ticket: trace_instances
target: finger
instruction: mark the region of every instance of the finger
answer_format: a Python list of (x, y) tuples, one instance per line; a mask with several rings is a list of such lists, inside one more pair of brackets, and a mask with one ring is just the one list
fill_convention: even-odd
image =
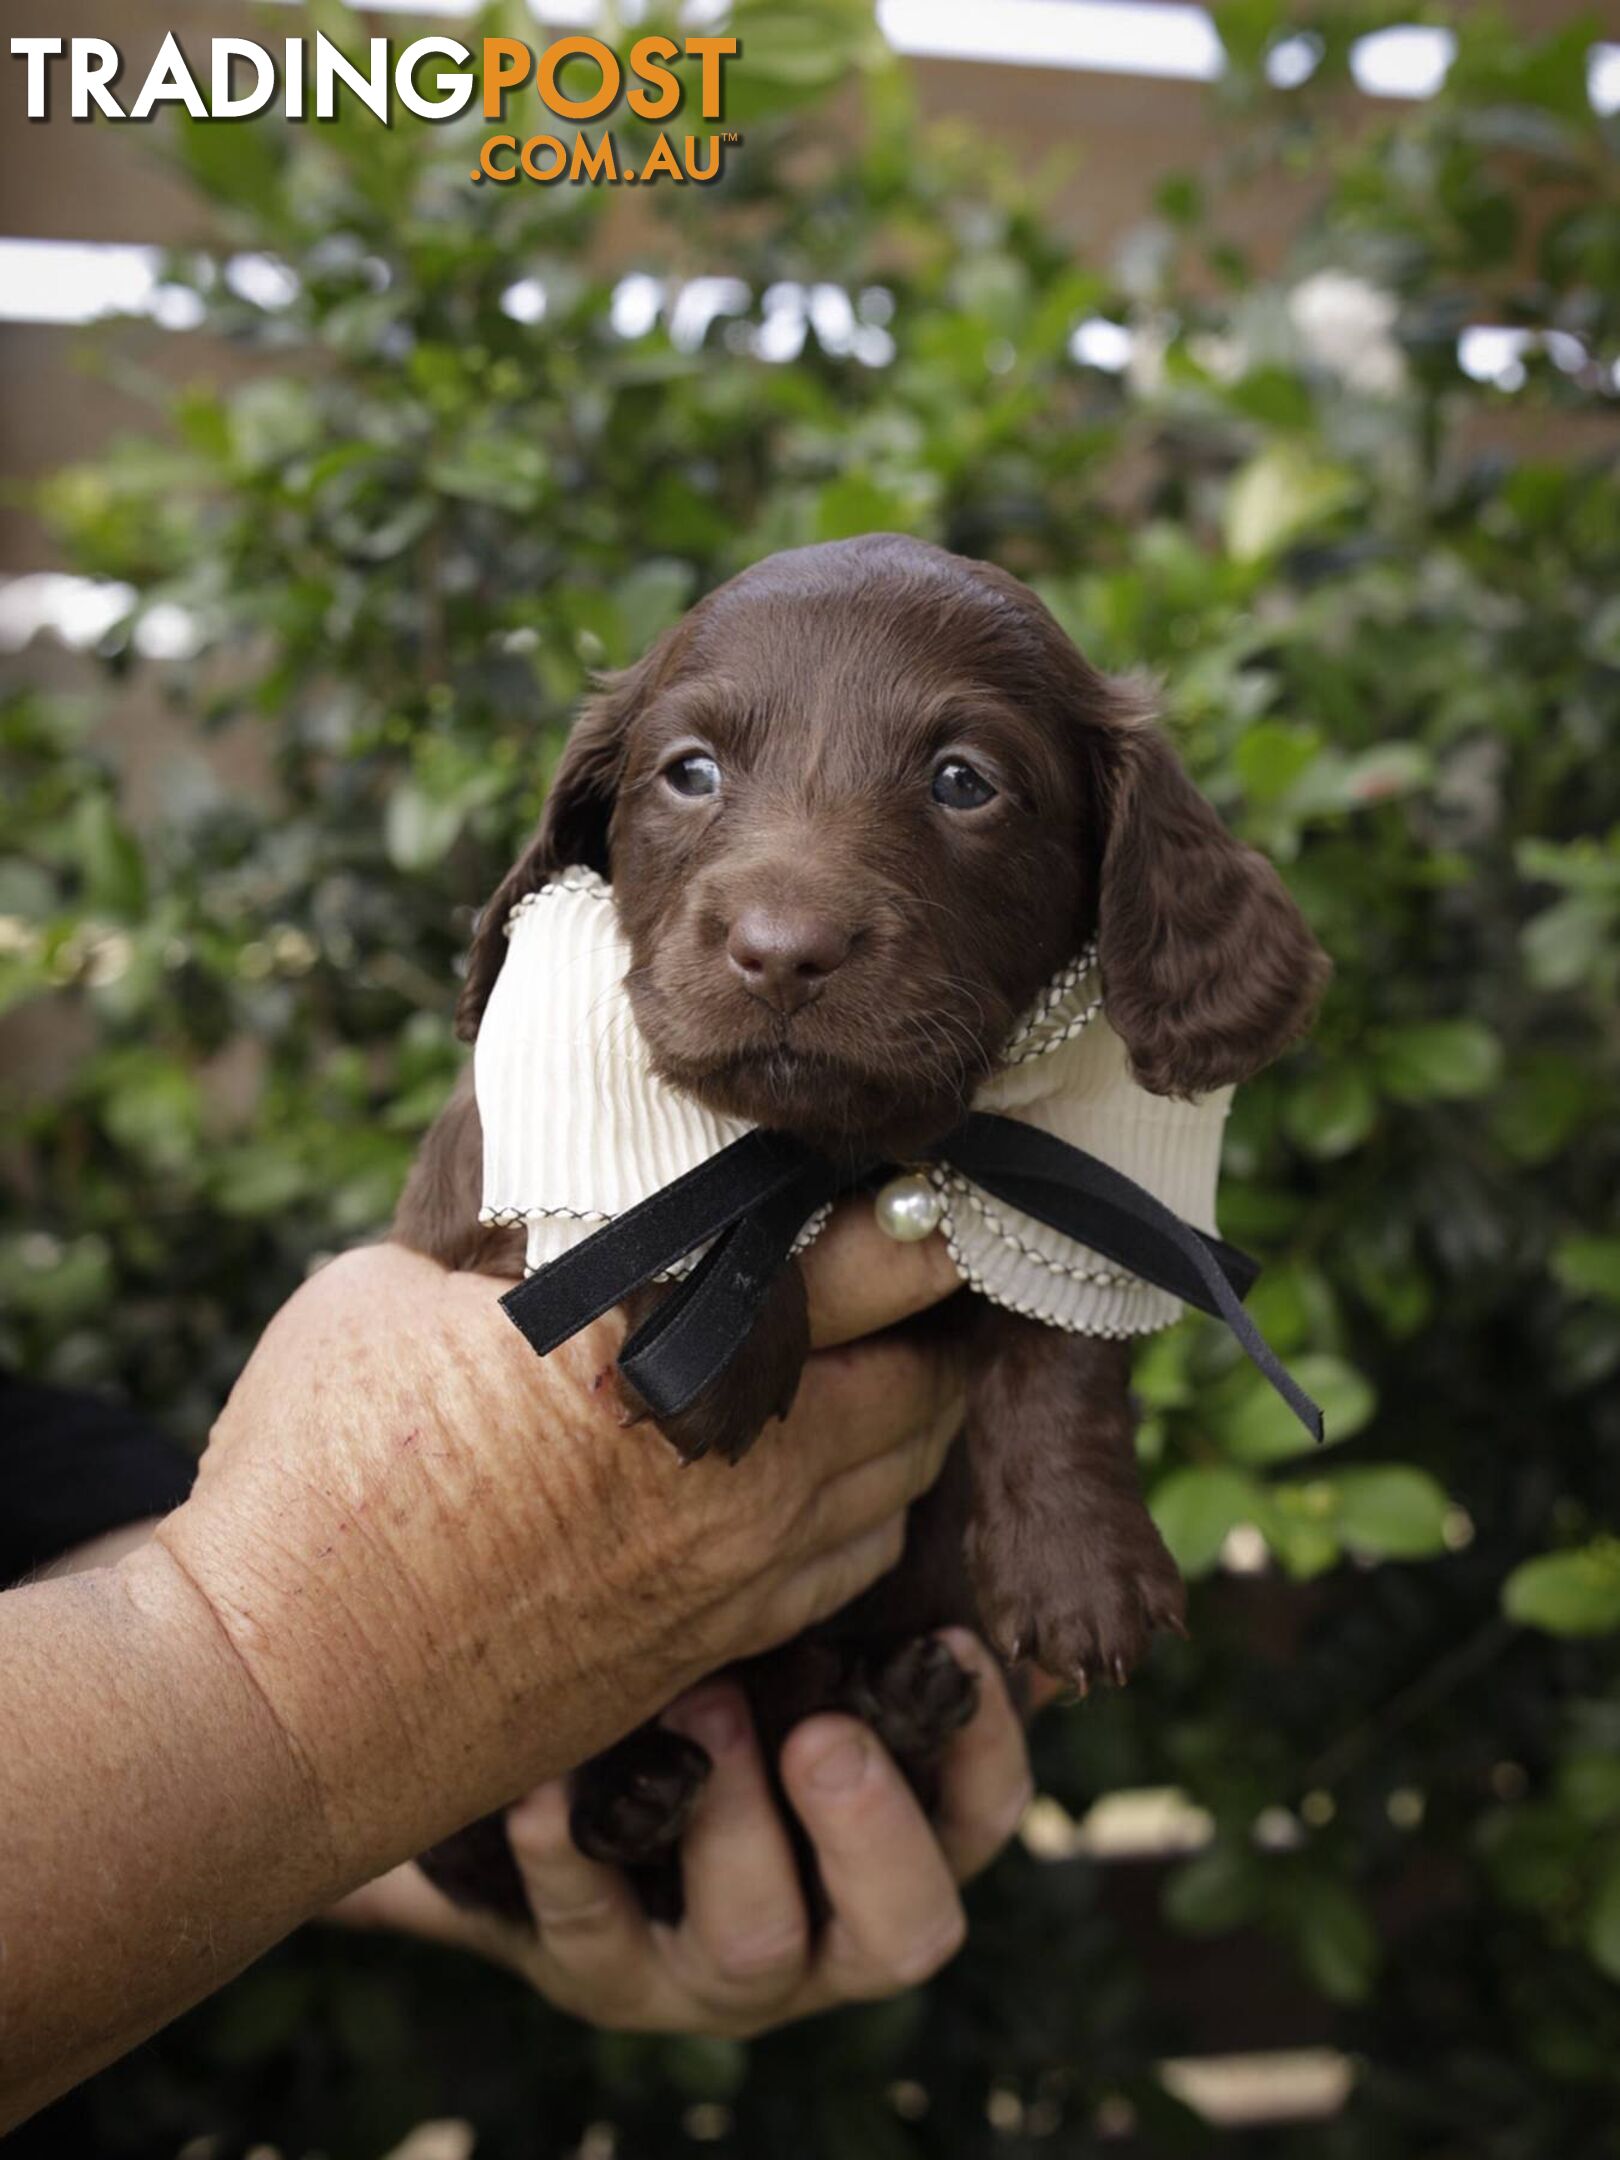
[(961, 1666), (979, 1679), (979, 1702), (974, 1718), (954, 1736), (942, 1761), (940, 1797), (934, 1829), (956, 1880), (964, 1881), (983, 1868), (1012, 1836), (1032, 1796), (1033, 1788), (1023, 1729), (996, 1661), (979, 1639), (963, 1628), (943, 1630), (942, 1638)]
[(471, 1914), (456, 1905), (423, 1875), (414, 1862), (407, 1862), (345, 1896), (325, 1913), (325, 1919), (349, 1928), (406, 1932), (453, 1946), (488, 1951), (491, 1932), (501, 1925), (487, 1916)]
[(760, 1648), (770, 1648), (837, 1612), (898, 1563), (904, 1547), (906, 1526), (904, 1513), (895, 1513), (891, 1518), (802, 1566), (772, 1592), (760, 1625)]
[(708, 1684), (666, 1711), (662, 1722), (698, 1742), (711, 1756), (712, 1769), (681, 1847), (686, 1919), (667, 1947), (675, 1973), (701, 1999), (734, 2010), (770, 2008), (800, 1982), (809, 1958), (809, 1924), (789, 1840), (770, 1787), (742, 1691), (733, 1684)]
[(787, 1794), (815, 1849), (832, 1914), (822, 1944), (818, 1975), (840, 1996), (861, 2000), (881, 1996), (924, 1980), (952, 1956), (965, 1938), (965, 1917), (945, 1855), (899, 1771), (868, 1729), (851, 1718), (827, 1715), (810, 1719), (793, 1731), (783, 1748), (781, 1768)]
[(797, 1440), (787, 1462), (808, 1482), (819, 1482), (838, 1471), (882, 1455), (917, 1430), (949, 1421), (954, 1431), (961, 1422), (963, 1400), (958, 1362), (945, 1348), (888, 1336), (841, 1349), (814, 1353), (807, 1362), (791, 1416)]
[(942, 1300), (962, 1285), (943, 1240), (937, 1234), (913, 1244), (898, 1244), (878, 1229), (870, 1198), (858, 1197), (840, 1205), (802, 1260), (813, 1346), (823, 1348), (874, 1334)]
[(601, 2012), (633, 1995), (652, 1960), (648, 1924), (627, 1881), (618, 1871), (588, 1858), (575, 1845), (570, 1832), (567, 1787), (556, 1779), (535, 1789), (507, 1813), (506, 1828), (545, 1956), (568, 1980), (572, 1997)]
[(901, 1512), (931, 1487), (938, 1475), (955, 1437), (958, 1422), (953, 1414), (912, 1433), (885, 1454), (830, 1478), (811, 1495), (805, 1541), (811, 1551), (844, 1544)]

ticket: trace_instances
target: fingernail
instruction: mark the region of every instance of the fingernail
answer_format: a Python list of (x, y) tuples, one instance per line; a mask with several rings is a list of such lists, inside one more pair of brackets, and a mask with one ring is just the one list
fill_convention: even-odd
[(735, 1745), (742, 1737), (744, 1722), (741, 1705), (730, 1694), (713, 1694), (679, 1705), (667, 1715), (665, 1723), (699, 1743), (712, 1755), (718, 1755)]
[(939, 1631), (938, 1638), (963, 1670), (982, 1677), (988, 1673), (989, 1665), (985, 1651), (977, 1636), (964, 1628), (950, 1627)]
[(863, 1779), (869, 1759), (869, 1749), (864, 1739), (853, 1735), (839, 1740), (816, 1758), (807, 1772), (807, 1782), (816, 1790), (829, 1792), (853, 1790)]

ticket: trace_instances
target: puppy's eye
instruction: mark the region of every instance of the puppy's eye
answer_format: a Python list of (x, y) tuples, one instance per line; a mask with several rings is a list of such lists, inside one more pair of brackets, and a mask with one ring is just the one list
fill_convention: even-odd
[(973, 767), (962, 759), (948, 759), (941, 764), (934, 774), (931, 791), (934, 800), (945, 808), (958, 811), (970, 811), (983, 807), (996, 798), (998, 790)]
[(721, 783), (720, 767), (713, 758), (704, 754), (690, 754), (677, 759), (664, 769), (662, 777), (674, 793), (687, 798), (704, 798), (718, 795)]

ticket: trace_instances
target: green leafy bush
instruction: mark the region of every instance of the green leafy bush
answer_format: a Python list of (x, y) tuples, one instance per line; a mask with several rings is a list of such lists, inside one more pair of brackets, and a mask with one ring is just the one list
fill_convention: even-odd
[[(1140, 1357), (1144, 1463), (1159, 1521), (1197, 1584), (1192, 1645), (1166, 1645), (1133, 1691), (1046, 1721), (1042, 1787), (1073, 1815), (1113, 1787), (1180, 1785), (1211, 1815), (1214, 1840), (1167, 1877), (1164, 1918), (1194, 1938), (1254, 1927), (1361, 2066), (1347, 2113), (1265, 2149), (1330, 2154), (1612, 2154), (1620, 2103), (1620, 1803), (1616, 1799), (1620, 1310), (1614, 996), (1620, 980), (1620, 495), (1615, 484), (1620, 237), (1614, 134), (1587, 106), (1582, 30), (1523, 46), (1471, 11), (1445, 94), (1342, 130), (1347, 15), (1323, 20), (1324, 66), (1304, 91), (1266, 89), (1267, 0), (1227, 8), (1227, 159), (1172, 186), (1119, 265), (1076, 263), (1037, 196), (976, 146), (922, 135), (860, 0), (741, 1), (752, 109), (724, 189), (644, 194), (632, 258), (602, 189), (474, 189), (458, 130), (193, 128), (180, 145), (228, 240), (172, 267), (248, 365), (179, 396), (163, 430), (58, 479), (48, 501), (80, 564), (137, 592), (105, 655), (121, 671), (155, 608), (192, 610), (201, 648), (163, 678), (194, 726), (263, 764), (258, 785), (188, 784), (137, 829), (91, 713), (33, 694), (5, 706), (0, 995), (63, 1047), (49, 1096), (20, 1106), (0, 1349), (40, 1373), (127, 1390), (197, 1438), (263, 1320), (316, 1254), (375, 1231), (457, 1064), (448, 1017), (468, 922), (533, 818), (588, 671), (628, 660), (699, 591), (772, 548), (884, 526), (914, 530), (1028, 576), (1099, 663), (1156, 671), (1182, 752), (1231, 822), (1281, 862), (1338, 970), (1313, 1042), (1241, 1096), (1230, 1131), (1222, 1227), (1269, 1261), (1254, 1307), (1273, 1343), (1326, 1404), (1332, 1446), (1316, 1456), (1213, 1324), (1187, 1322)], [(741, 2048), (594, 2037), (431, 1954), (313, 1940), (273, 1958), (83, 2101), (105, 2151), (168, 2150), (196, 2129), (359, 2154), (430, 2114), (468, 2113), (487, 2153), (572, 2153), (592, 2122), (616, 2125), (619, 2152), (951, 2153), (1091, 2150), (1097, 2103), (1124, 2095), (1157, 2151), (1199, 2141), (1152, 2066), (1206, 2034), (1173, 2014), (1093, 1867), (1015, 1853), (976, 1895), (973, 1947), (929, 1993)], [(1280, 172), (1310, 205), (1277, 268), (1234, 240), (1231, 210)], [(1463, 373), (1456, 337), (1472, 321), (1531, 331), (1512, 393)], [(1128, 321), (1137, 342), (1123, 374), (1070, 354), (1083, 318)], [(297, 279), (266, 306), (221, 274), (231, 251), (272, 256)], [(725, 273), (711, 322), (688, 280)]]

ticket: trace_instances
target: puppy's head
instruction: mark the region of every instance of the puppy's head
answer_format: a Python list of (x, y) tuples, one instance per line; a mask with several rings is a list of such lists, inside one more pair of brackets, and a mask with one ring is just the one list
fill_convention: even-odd
[(1061, 964), (1097, 934), (1107, 1011), (1145, 1088), (1193, 1095), (1257, 1071), (1306, 1023), (1327, 967), (1271, 865), (1234, 841), (1184, 775), (1136, 693), (1093, 670), (1033, 594), (1004, 572), (904, 537), (877, 535), (775, 555), (706, 597), (635, 666), (606, 681), (576, 724), (538, 831), (482, 917), (458, 1017), (465, 1035), (475, 1031), (505, 949), (500, 929), (513, 902), (573, 862), (610, 875), (633, 958), (627, 988), (661, 1076), (716, 1109), (838, 1149), (904, 1156), (956, 1125), (1020, 1013)]

